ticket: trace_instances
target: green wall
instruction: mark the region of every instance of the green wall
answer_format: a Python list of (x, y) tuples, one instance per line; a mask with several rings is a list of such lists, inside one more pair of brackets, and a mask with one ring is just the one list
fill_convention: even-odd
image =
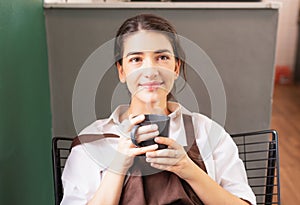
[(41, 205), (54, 204), (51, 159), (51, 119), (49, 86), (46, 41), (43, 8), (43, 4), (42, 0), (0, 0), (0, 204), (19, 205), (33, 205), (37, 204)]

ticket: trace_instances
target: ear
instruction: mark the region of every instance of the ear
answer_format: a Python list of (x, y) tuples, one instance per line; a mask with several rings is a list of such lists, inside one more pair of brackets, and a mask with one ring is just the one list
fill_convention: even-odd
[(181, 59), (180, 61), (179, 59), (175, 61), (175, 71), (174, 69), (175, 75), (175, 79), (177, 79), (180, 73)]
[(118, 71), (119, 79), (121, 83), (125, 83), (126, 81), (126, 74), (124, 72), (122, 65), (121, 66), (119, 62), (117, 62), (117, 67)]

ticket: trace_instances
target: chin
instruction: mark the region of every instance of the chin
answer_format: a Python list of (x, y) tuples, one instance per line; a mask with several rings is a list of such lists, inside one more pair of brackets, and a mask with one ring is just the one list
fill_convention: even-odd
[(165, 101), (167, 98), (167, 92), (161, 89), (157, 89), (152, 91), (144, 89), (141, 89), (138, 93), (137, 91), (135, 97), (139, 99), (139, 101), (146, 103), (157, 103), (161, 101)]
[(154, 93), (150, 94), (144, 95), (139, 96), (139, 99), (144, 102), (147, 103), (157, 103), (161, 101), (163, 100), (161, 99), (166, 99), (167, 97), (168, 96), (163, 97), (157, 93), (153, 94)]

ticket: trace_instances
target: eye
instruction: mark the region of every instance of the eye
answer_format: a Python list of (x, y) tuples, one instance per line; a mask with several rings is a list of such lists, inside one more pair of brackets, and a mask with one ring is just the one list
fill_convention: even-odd
[(142, 61), (142, 58), (140, 57), (133, 57), (129, 59), (129, 62), (134, 63), (138, 63)]
[(158, 60), (165, 61), (169, 60), (171, 58), (167, 55), (160, 55), (159, 57), (158, 55)]

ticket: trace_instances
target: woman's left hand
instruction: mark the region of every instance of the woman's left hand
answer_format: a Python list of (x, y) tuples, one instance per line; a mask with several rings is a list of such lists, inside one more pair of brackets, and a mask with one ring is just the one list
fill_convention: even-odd
[(194, 166), (197, 166), (189, 157), (183, 147), (174, 140), (169, 138), (163, 137), (156, 137), (155, 142), (160, 144), (164, 144), (168, 146), (168, 148), (149, 152), (146, 153), (146, 161), (150, 163), (152, 167), (159, 169), (168, 171), (172, 172), (176, 174), (181, 178), (185, 180), (189, 179), (192, 175), (191, 171)]

